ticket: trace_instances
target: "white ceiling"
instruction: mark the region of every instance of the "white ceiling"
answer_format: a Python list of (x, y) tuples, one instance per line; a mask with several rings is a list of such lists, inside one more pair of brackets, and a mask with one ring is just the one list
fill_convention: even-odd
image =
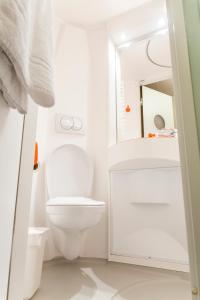
[(109, 33), (112, 37), (112, 39), (116, 45), (119, 45), (127, 42), (131, 40), (151, 33), (152, 32), (162, 29), (163, 27), (167, 27), (167, 14), (166, 9), (165, 0), (152, 0), (154, 1), (149, 1), (143, 5), (136, 8), (130, 11), (129, 12), (111, 20), (108, 24), (108, 29)]
[(56, 16), (66, 21), (84, 26), (95, 26), (103, 22), (107, 21), (111, 18), (124, 13), (141, 5), (150, 0), (54, 0), (54, 5)]

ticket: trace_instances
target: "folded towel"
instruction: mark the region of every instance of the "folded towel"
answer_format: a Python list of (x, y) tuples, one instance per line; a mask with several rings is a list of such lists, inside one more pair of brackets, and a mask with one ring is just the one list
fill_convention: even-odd
[(42, 106), (49, 107), (54, 105), (53, 67), (53, 50), (52, 27), (52, 5), (51, 0), (1, 0), (0, 3), (0, 91), (4, 99), (11, 107), (16, 108), (24, 114), (27, 110), (28, 93), (36, 103)]
[(2, 97), (7, 103), (10, 107), (15, 108), (17, 108), (19, 112), (24, 113), (27, 111), (27, 93), (17, 77), (14, 69), (12, 64), (9, 60), (7, 56), (4, 52), (0, 50), (0, 89)]

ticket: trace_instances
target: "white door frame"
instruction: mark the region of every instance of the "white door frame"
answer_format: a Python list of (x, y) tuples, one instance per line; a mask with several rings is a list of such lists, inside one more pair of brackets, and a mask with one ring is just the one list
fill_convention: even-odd
[(200, 205), (198, 205), (200, 198), (200, 154), (198, 140), (194, 101), (191, 76), (187, 38), (185, 27), (183, 4), (183, 0), (167, 0), (171, 46), (174, 82), (175, 82), (175, 93), (176, 111), (178, 124), (179, 134), (180, 153), (182, 166), (183, 185), (187, 228), (190, 263), (193, 299), (200, 299), (199, 291), (200, 283), (200, 228), (199, 224), (200, 220)]
[(28, 111), (25, 116), (22, 141), (21, 156), (17, 194), (14, 225), (11, 258), (8, 287), (7, 299), (0, 299), (3, 300), (22, 300), (24, 293), (24, 275), (26, 259), (29, 218), (30, 205), (31, 201), (32, 179), (33, 170), (34, 152), (34, 147), (36, 131), (37, 117), (37, 105), (31, 100), (29, 103)]

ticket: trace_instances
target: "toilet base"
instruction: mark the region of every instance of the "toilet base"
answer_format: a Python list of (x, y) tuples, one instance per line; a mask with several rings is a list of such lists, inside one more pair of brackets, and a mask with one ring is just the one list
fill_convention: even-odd
[(53, 230), (53, 234), (55, 241), (56, 246), (61, 253), (67, 260), (71, 260), (71, 261), (79, 257), (81, 255), (80, 254), (81, 232), (77, 230), (66, 230), (54, 227)]

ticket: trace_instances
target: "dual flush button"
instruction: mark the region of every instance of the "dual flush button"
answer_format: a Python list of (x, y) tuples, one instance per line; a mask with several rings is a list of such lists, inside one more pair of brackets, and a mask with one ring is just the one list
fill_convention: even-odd
[(65, 115), (61, 114), (56, 114), (55, 122), (55, 126), (56, 132), (61, 133), (80, 134), (84, 134), (84, 125), (83, 121), (80, 117), (74, 116)]
[(81, 119), (77, 117), (73, 117), (65, 116), (60, 119), (60, 123), (61, 127), (65, 130), (69, 130), (80, 131), (83, 127), (83, 123)]

